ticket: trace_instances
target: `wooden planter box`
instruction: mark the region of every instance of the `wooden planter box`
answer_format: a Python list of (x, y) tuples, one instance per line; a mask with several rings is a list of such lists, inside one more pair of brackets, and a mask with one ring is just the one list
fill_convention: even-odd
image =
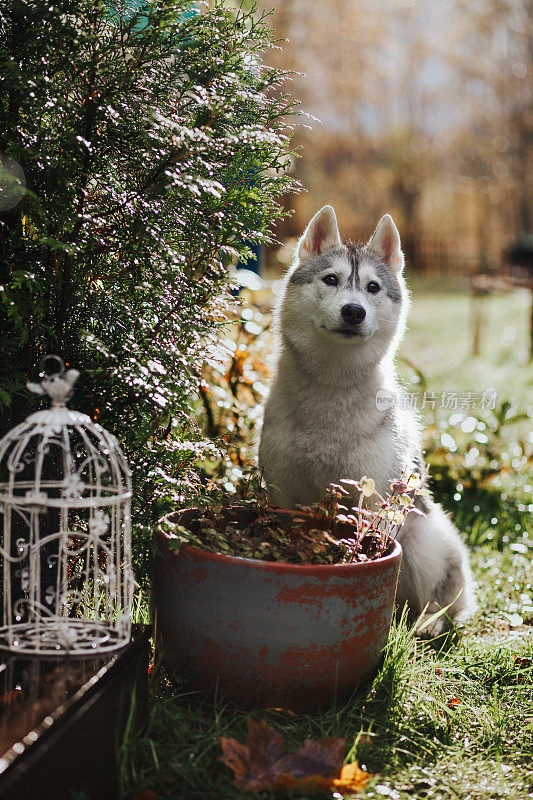
[(116, 800), (118, 789), (118, 769), (117, 756), (130, 716), (139, 723), (145, 715), (147, 705), (148, 631), (138, 633), (130, 645), (113, 655), (97, 658), (16, 658), (0, 653), (0, 754), (0, 799), (5, 800), (71, 800), (73, 792), (83, 792), (89, 800)]

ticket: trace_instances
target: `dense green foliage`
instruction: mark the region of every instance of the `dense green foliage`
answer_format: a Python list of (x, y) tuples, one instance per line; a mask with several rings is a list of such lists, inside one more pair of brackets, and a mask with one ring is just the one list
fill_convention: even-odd
[[(220, 0), (205, 8), (184, 0), (106, 3), (102, 0), (10, 0), (0, 5), (0, 152), (22, 165), (28, 191), (13, 209), (0, 202), (0, 434), (24, 417), (39, 402), (24, 388), (45, 353), (57, 353), (83, 373), (73, 404), (107, 426), (123, 441), (134, 471), (137, 554), (147, 552), (144, 543), (151, 521), (168, 498), (178, 501), (194, 479), (192, 469), (203, 442), (191, 424), (188, 404), (208, 352), (205, 335), (225, 320), (227, 263), (246, 252), (246, 242), (269, 242), (269, 225), (283, 214), (277, 198), (294, 184), (286, 173), (293, 101), (279, 89), (287, 74), (262, 66), (261, 55), (272, 39), (263, 15), (225, 8)], [(2, 169), (4, 190), (8, 177)]]

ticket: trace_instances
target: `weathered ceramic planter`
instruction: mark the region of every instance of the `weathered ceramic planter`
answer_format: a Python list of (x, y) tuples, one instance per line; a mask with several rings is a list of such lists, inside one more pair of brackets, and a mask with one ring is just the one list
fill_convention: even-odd
[[(228, 699), (240, 705), (282, 706), (300, 710), (307, 710), (346, 696), (375, 672), (390, 629), (401, 558), (401, 546), (395, 542), (389, 554), (373, 561), (343, 565), (308, 565), (277, 563), (215, 554), (188, 546), (182, 546), (179, 551), (169, 549), (169, 536), (161, 529), (157, 532), (158, 550), (154, 582), (154, 604), (158, 639), (166, 666), (189, 680), (194, 688), (217, 689)], [(194, 510), (174, 514), (171, 520), (186, 525), (195, 518)]]

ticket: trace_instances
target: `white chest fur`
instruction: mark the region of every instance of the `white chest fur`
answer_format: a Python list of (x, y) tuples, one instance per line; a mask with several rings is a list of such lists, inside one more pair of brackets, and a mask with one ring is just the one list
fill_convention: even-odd
[(343, 386), (317, 380), (297, 367), (287, 354), (281, 357), (278, 372), (266, 405), (259, 457), (268, 484), (274, 487), (274, 497), (279, 504), (311, 503), (320, 498), (328, 484), (344, 478), (358, 479), (365, 475), (373, 477), (380, 493), (387, 492), (391, 480), (399, 474), (406, 462), (405, 437), (392, 410), (381, 410), (376, 407), (376, 394), (386, 378), (381, 372), (366, 374), (350, 384)]

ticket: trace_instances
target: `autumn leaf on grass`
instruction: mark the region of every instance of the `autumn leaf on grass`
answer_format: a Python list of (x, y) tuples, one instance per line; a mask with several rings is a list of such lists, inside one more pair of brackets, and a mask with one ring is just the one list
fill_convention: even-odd
[(261, 791), (273, 788), (276, 763), (285, 755), (285, 748), (282, 736), (274, 731), (265, 721), (256, 722), (249, 717), (247, 721), (248, 733), (248, 744), (242, 744), (235, 739), (220, 737), (223, 754), (221, 761), (234, 772), (235, 778), (234, 782), (238, 787), (246, 790)]
[(287, 753), (283, 738), (264, 721), (256, 722), (249, 718), (247, 722), (248, 728), (248, 742), (243, 744), (233, 739), (221, 737), (223, 755), (221, 761), (231, 768), (235, 776), (234, 784), (243, 790), (256, 791), (291, 789), (324, 791), (333, 790), (341, 794), (344, 790), (352, 792), (363, 787), (367, 777), (355, 764), (342, 767), (345, 747), (345, 739), (333, 738), (314, 740), (306, 740), (303, 746), (295, 752)]
[(368, 774), (359, 768), (357, 761), (343, 766), (341, 771), (340, 778), (332, 781), (333, 787), (336, 793), (343, 794), (346, 792), (354, 792), (363, 790), (368, 780)]
[(306, 740), (303, 746), (298, 751), (285, 755), (279, 762), (278, 766), (284, 772), (290, 774), (296, 779), (307, 778), (311, 776), (334, 776), (340, 772), (344, 759), (344, 753), (346, 740), (342, 738), (326, 738), (317, 740)]

